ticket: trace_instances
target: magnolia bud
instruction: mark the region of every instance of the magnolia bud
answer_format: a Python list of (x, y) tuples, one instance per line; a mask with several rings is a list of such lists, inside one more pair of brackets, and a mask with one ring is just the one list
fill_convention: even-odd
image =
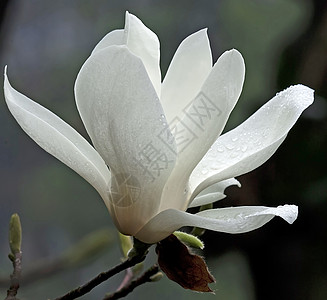
[(10, 221), (9, 230), (9, 242), (12, 256), (20, 252), (21, 251), (22, 231), (19, 215), (17, 214), (13, 214), (11, 217)]
[(150, 277), (151, 282), (155, 282), (161, 280), (163, 277), (163, 273), (161, 272), (159, 272)]
[(194, 236), (194, 235), (179, 231), (175, 231), (173, 234), (182, 242), (188, 246), (195, 248), (204, 249), (204, 244), (198, 237)]
[(119, 232), (119, 237), (121, 250), (124, 258), (127, 258), (128, 256), (128, 252), (132, 249), (133, 245), (133, 238), (130, 236), (125, 235)]

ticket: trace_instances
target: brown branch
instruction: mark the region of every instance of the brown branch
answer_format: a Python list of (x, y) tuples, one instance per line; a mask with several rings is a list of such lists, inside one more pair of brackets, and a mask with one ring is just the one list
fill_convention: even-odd
[(124, 297), (133, 291), (136, 287), (141, 285), (147, 282), (152, 282), (151, 277), (159, 272), (159, 268), (157, 265), (154, 265), (150, 268), (139, 277), (137, 279), (133, 280), (126, 286), (115, 292), (104, 297), (103, 300), (113, 300), (118, 299)]
[[(32, 263), (28, 266), (24, 266), (24, 272), (20, 280), (20, 284), (25, 286), (43, 278), (55, 275), (57, 273), (69, 269), (80, 267), (94, 260), (114, 242), (112, 237), (113, 233), (111, 230), (101, 229), (88, 234), (76, 243), (67, 249), (57, 257), (49, 259), (40, 259)], [(8, 286), (9, 278), (1, 276), (0, 279), (0, 288), (7, 288)]]
[[(46, 259), (42, 260), (36, 261), (32, 266), (24, 268), (24, 273), (21, 277), (19, 282), (25, 286), (45, 277), (54, 275), (56, 273), (66, 269), (68, 264), (66, 260), (59, 258), (51, 260)], [(4, 277), (0, 277), (0, 288), (5, 288), (8, 284), (8, 279)]]
[(84, 295), (92, 290), (92, 289), (108, 279), (113, 276), (124, 270), (133, 266), (141, 262), (145, 259), (145, 255), (141, 255), (143, 256), (135, 256), (126, 260), (120, 264), (105, 272), (103, 272), (98, 275), (94, 278), (85, 284), (73, 290), (62, 296), (55, 299), (56, 300), (70, 300), (78, 298)]
[(22, 256), (22, 252), (20, 251), (18, 252), (16, 252), (11, 259), (12, 259), (14, 269), (12, 274), (10, 277), (10, 287), (7, 291), (7, 297), (4, 299), (7, 300), (17, 300), (16, 296), (20, 285), (19, 285), (21, 274), (22, 269), (21, 266)]

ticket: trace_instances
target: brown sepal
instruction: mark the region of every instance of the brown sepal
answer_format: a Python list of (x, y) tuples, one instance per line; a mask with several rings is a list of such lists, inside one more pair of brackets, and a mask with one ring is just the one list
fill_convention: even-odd
[(158, 262), (161, 269), (167, 276), (170, 279), (176, 282), (184, 288), (200, 292), (213, 292), (207, 284), (215, 282), (215, 278), (210, 273), (204, 260), (200, 256), (190, 253), (188, 248), (174, 235), (171, 235), (158, 243), (156, 249), (158, 256)]

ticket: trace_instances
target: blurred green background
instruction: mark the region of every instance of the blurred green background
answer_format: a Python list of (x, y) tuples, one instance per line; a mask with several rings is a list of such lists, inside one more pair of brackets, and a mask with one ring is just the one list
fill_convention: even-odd
[[(8, 74), (14, 87), (51, 110), (87, 137), (74, 103), (73, 84), (79, 69), (95, 45), (107, 32), (124, 26), (124, 14), (126, 10), (136, 15), (157, 34), (161, 42), (161, 63), (163, 76), (179, 43), (188, 35), (207, 26), (213, 54), (215, 61), (224, 50), (236, 48), (244, 55), (247, 71), (243, 93), (227, 127), (232, 128), (244, 120), (279, 91), (293, 84), (302, 83), (316, 90), (315, 103), (302, 116), (276, 154), (260, 168), (239, 178), (243, 188), (230, 187), (227, 191), (228, 197), (215, 206), (259, 205), (274, 206), (287, 203), (299, 205), (299, 219), (291, 226), (277, 218), (262, 228), (250, 233), (236, 235), (208, 232), (203, 236), (207, 247), (203, 253), (218, 282), (212, 286), (217, 295), (203, 295), (187, 291), (165, 278), (161, 282), (139, 287), (126, 299), (218, 299), (222, 300), (279, 299), (327, 299), (327, 177), (326, 173), (327, 123), (327, 2), (315, 0), (239, 0), (169, 1), (133, 0), (122, 1), (86, 0), (9, 0), (1, 3), (0, 54), (0, 69), (8, 64)], [(0, 109), (0, 182), (2, 194), (0, 204), (0, 282), (13, 271), (7, 256), (9, 249), (7, 238), (10, 215), (16, 212), (20, 214), (23, 227), (23, 271), (42, 259), (52, 259), (91, 232), (104, 228), (112, 230), (111, 239), (100, 254), (77, 267), (48, 276), (42, 276), (39, 280), (21, 287), (18, 298), (36, 300), (56, 297), (116, 264), (120, 258), (118, 242), (110, 216), (96, 191), (71, 170), (38, 147), (19, 127), (9, 112), (1, 94)], [(82, 299), (101, 299), (106, 292), (115, 290), (122, 279), (121, 275), (103, 284)], [(0, 297), (5, 298), (6, 287), (1, 286)], [(150, 254), (148, 265), (155, 260), (155, 254)]]

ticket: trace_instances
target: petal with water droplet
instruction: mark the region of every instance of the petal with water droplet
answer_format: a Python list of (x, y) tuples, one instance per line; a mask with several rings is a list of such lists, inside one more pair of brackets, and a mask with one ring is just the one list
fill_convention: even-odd
[[(205, 155), (201, 161), (196, 167), (193, 172), (190, 179), (191, 188), (194, 197), (204, 188), (216, 182), (227, 178), (239, 176), (256, 168), (269, 159), (286, 137), (287, 134), (301, 114), (313, 101), (313, 90), (303, 85), (295, 85), (279, 93), (242, 124), (218, 138), (210, 151), (217, 151), (216, 167), (211, 169), (207, 174), (203, 175), (201, 171), (208, 163), (210, 155)], [(225, 148), (223, 152), (220, 151), (224, 146)], [(241, 151), (236, 151), (240, 147)]]
[(164, 113), (155, 91), (143, 64), (140, 58), (131, 53), (126, 46), (110, 46), (90, 56), (81, 69), (76, 80), (75, 91), (77, 105), (84, 124), (90, 136), (95, 147), (111, 169), (113, 177), (111, 188), (112, 201), (110, 201), (111, 213), (120, 231), (125, 234), (131, 235), (150, 218), (156, 213), (160, 202), (162, 190), (175, 164), (176, 149), (175, 142), (168, 128), (164, 126), (161, 119)]
[[(222, 131), (230, 114), (236, 103), (241, 92), (243, 84), (245, 71), (244, 61), (241, 55), (237, 50), (233, 49), (222, 54), (219, 58), (204, 83), (199, 94), (192, 100), (184, 110), (185, 114), (182, 120), (176, 120), (176, 124), (170, 127), (175, 138), (176, 142), (178, 158), (174, 169), (167, 183), (167, 187), (164, 191), (162, 204), (160, 210), (171, 208), (186, 210), (184, 201), (176, 201), (176, 195), (180, 194), (187, 184), (190, 175), (195, 167), (217, 138)], [(201, 177), (205, 177), (210, 173), (203, 175), (201, 171), (207, 168), (203, 167), (200, 169)]]
[(271, 220), (274, 216), (278, 216), (282, 218), (290, 224), (296, 220), (298, 213), (298, 208), (294, 205), (283, 205), (275, 208), (259, 206), (252, 206), (234, 207), (217, 209), (205, 210), (194, 215), (181, 211), (170, 209), (163, 211), (152, 219), (136, 234), (136, 238), (146, 243), (154, 243), (163, 239), (183, 226), (192, 226), (222, 232), (235, 234), (248, 232), (256, 229), (262, 226)]

